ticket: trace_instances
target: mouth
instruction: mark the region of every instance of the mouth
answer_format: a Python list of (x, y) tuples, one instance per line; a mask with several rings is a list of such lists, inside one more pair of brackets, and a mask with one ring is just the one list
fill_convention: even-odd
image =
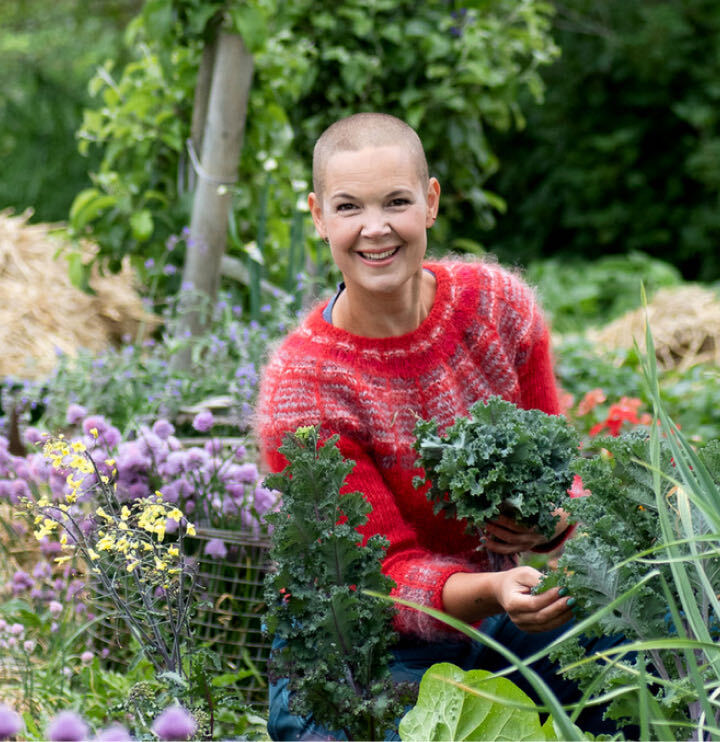
[(396, 247), (379, 252), (358, 252), (358, 255), (365, 260), (372, 262), (379, 262), (387, 259), (395, 255), (400, 248)]

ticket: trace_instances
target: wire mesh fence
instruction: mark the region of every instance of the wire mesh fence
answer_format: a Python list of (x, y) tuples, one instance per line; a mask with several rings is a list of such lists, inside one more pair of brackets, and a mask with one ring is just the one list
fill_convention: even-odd
[[(237, 676), (237, 687), (242, 690), (247, 704), (263, 707), (267, 705), (267, 684), (266, 675), (270, 644), (262, 630), (262, 615), (264, 611), (263, 584), (268, 565), (268, 540), (240, 532), (198, 527), (196, 537), (188, 540), (190, 548), (196, 542), (197, 576), (201, 605), (192, 623), (197, 639), (214, 650)], [(217, 547), (220, 542), (224, 545), (225, 550), (209, 548), (211, 543)]]
[[(196, 644), (207, 646), (219, 655), (225, 673), (232, 673), (235, 677), (234, 687), (249, 706), (262, 710), (267, 707), (267, 665), (271, 642), (262, 633), (262, 617), (265, 607), (263, 593), (264, 577), (269, 567), (268, 551), (269, 543), (266, 539), (242, 532), (198, 527), (196, 536), (184, 538), (185, 553), (194, 561), (198, 604), (190, 623)], [(129, 665), (133, 656), (130, 633), (122, 620), (104, 603), (96, 605), (96, 610), (106, 610), (106, 616), (91, 629), (96, 649), (104, 658), (105, 663), (120, 669)]]

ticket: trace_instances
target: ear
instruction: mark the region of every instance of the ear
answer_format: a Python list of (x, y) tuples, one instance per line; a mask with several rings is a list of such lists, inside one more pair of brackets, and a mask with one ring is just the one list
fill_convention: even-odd
[(317, 232), (320, 238), (324, 240), (327, 236), (327, 234), (322, 213), (322, 208), (319, 196), (313, 192), (311, 192), (308, 197), (308, 203), (311, 215)]
[(439, 206), (439, 201), (441, 190), (439, 182), (434, 176), (429, 179), (426, 200), (427, 205), (426, 218), (426, 228), (432, 227), (437, 217)]

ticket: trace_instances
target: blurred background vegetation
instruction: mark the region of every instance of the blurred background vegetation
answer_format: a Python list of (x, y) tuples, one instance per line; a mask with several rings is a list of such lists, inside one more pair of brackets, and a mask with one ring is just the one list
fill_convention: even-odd
[[(148, 258), (164, 258), (165, 241), (188, 223), (188, 161), (184, 143), (189, 130), (195, 76), (203, 45), (223, 17), (244, 33), (255, 56), (255, 73), (229, 249), (247, 260), (264, 260), (246, 246), (256, 243), (259, 221), (266, 273), (276, 285), (290, 287), (295, 276), (282, 273), (291, 239), (298, 240), (297, 204), (309, 188), (309, 152), (315, 136), (336, 117), (357, 110), (384, 109), (409, 119), (425, 140), (432, 167), (445, 187), (445, 217), (433, 234), (438, 247), (496, 254), (505, 262), (527, 264), (539, 258), (584, 259), (639, 251), (674, 264), (686, 279), (720, 279), (718, 192), (720, 188), (720, 6), (711, 0), (611, 0), (428, 2), (419, 5), (401, 0), (331, 3), (318, 0), (6, 0), (0, 8), (0, 60), (5, 91), (0, 100), (0, 154), (5, 165), (0, 183), (0, 208), (34, 209), (36, 221), (70, 220), (76, 232), (94, 238), (112, 268), (128, 253), (142, 273)], [(310, 228), (299, 241), (313, 251)], [(164, 275), (168, 292), (177, 287)], [(316, 272), (328, 274), (321, 260)]]

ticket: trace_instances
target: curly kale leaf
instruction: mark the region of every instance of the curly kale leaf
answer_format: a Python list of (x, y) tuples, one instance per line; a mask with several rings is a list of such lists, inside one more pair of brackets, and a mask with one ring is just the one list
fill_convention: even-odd
[[(598, 635), (622, 635), (629, 641), (644, 641), (676, 634), (668, 607), (668, 599), (663, 589), (664, 582), (677, 606), (681, 602), (670, 566), (659, 515), (659, 502), (678, 518), (675, 500), (677, 473), (667, 439), (659, 438), (659, 461), (655, 472), (645, 462), (651, 462), (651, 440), (646, 433), (634, 432), (615, 437), (596, 439), (574, 466), (591, 495), (570, 500), (567, 507), (578, 524), (574, 537), (565, 544), (555, 577), (575, 600), (574, 612), (578, 618), (585, 618), (622, 598), (615, 608), (598, 619), (586, 632)], [(643, 655), (651, 673), (672, 680), (673, 685), (658, 690), (655, 697), (680, 725), (686, 720), (689, 696), (683, 689), (688, 682), (686, 659), (681, 650), (655, 650)], [(609, 693), (635, 675), (639, 654), (622, 658), (610, 669), (602, 663), (603, 680), (599, 689)], [(582, 657), (583, 652), (576, 637), (567, 640), (551, 651), (551, 657), (563, 666)], [(720, 479), (720, 446), (714, 442), (697, 453), (717, 483)], [(577, 664), (568, 674), (586, 688), (598, 680), (598, 663)], [(637, 709), (617, 698), (608, 710), (612, 717), (637, 721)], [(720, 591), (720, 569), (715, 568), (716, 558), (707, 558), (703, 566), (716, 594)], [(690, 586), (702, 605), (704, 587), (693, 570), (688, 570)], [(692, 517), (700, 536), (704, 527), (702, 517)], [(678, 520), (678, 539), (683, 535)], [(659, 573), (647, 580), (653, 569)], [(656, 492), (656, 475), (661, 491)]]
[(381, 603), (361, 593), (365, 589), (389, 595), (393, 582), (380, 572), (387, 542), (381, 536), (373, 536), (362, 546), (356, 528), (364, 524), (371, 509), (361, 492), (339, 493), (355, 462), (345, 460), (336, 445), (337, 436), (320, 445), (316, 428), (303, 428), (286, 437), (279, 450), (289, 462), (283, 473), (267, 476), (266, 485), (282, 492), (282, 510), (268, 517), (274, 528), (270, 555), (276, 570), (266, 577), (267, 630), (286, 643), (271, 656), (270, 678), (289, 677), (292, 694), (291, 709), (300, 715), (312, 714), (317, 722), (331, 730), (342, 730), (349, 739), (382, 739), (385, 732), (394, 727), (407, 699), (392, 683), (389, 671), (389, 644), (393, 640), (391, 604)]
[(486, 401), (477, 402), (469, 410), (469, 417), (461, 417), (441, 435), (435, 420), (417, 422), (414, 447), (418, 455), (418, 465), (425, 470), (425, 479), (417, 476), (415, 484), (420, 485), (429, 479), (431, 483), (426, 496), (435, 504), (436, 512), (444, 511), (450, 516), (466, 519), (470, 528), (482, 527), (485, 522), (505, 513), (526, 526), (534, 526), (548, 538), (552, 537), (558, 520), (552, 513), (555, 508), (564, 506), (568, 499), (567, 492), (572, 483), (571, 463), (577, 453), (580, 438), (561, 416), (549, 415), (539, 410), (525, 410), (498, 397), (491, 397)]

